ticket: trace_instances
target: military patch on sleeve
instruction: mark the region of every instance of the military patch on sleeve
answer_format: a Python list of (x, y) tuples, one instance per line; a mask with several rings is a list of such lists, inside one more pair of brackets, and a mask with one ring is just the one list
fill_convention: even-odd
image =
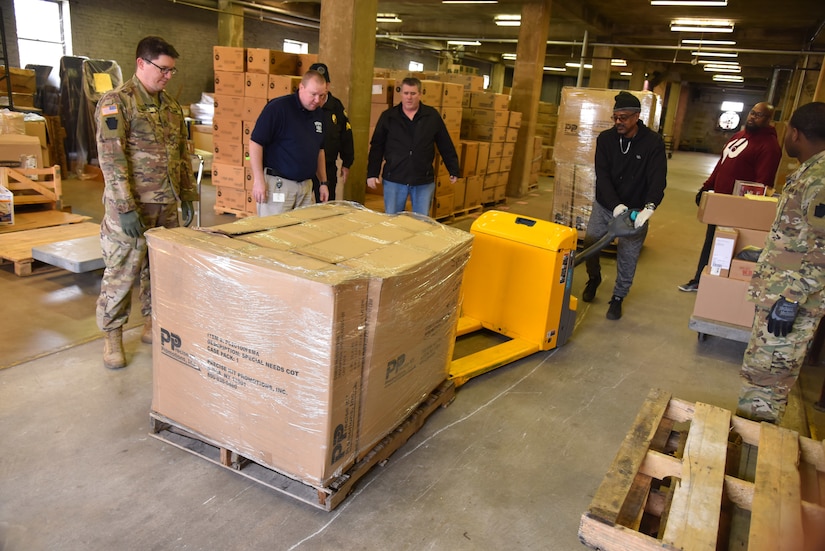
[(109, 105), (101, 106), (101, 115), (106, 116), (116, 115), (118, 112), (118, 108), (116, 104), (111, 104)]
[(825, 217), (825, 204), (821, 203), (820, 203), (815, 207), (814, 212), (814, 216), (818, 218), (822, 218)]

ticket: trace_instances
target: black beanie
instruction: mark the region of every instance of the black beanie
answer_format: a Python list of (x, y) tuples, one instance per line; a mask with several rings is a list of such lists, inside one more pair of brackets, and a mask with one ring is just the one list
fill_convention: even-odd
[(620, 110), (641, 111), (641, 105), (639, 99), (631, 93), (624, 91), (622, 91), (615, 96), (615, 104), (613, 110), (616, 111)]

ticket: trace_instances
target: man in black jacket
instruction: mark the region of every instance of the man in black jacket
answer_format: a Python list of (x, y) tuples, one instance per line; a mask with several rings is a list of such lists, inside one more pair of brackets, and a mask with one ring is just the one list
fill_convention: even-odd
[[(343, 188), (354, 160), (354, 144), (351, 126), (345, 108), (340, 100), (327, 91), (325, 101), (321, 106), (324, 116), (324, 146), (326, 161), (326, 172), (328, 180), (328, 201), (336, 200), (336, 188), (339, 181), (337, 166), (337, 161), (339, 154), (342, 161), (340, 177), (340, 183)], [(311, 64), (310, 69), (323, 74), (329, 88), (330, 79), (328, 67), (322, 63)], [(313, 176), (313, 190), (316, 203), (321, 203), (320, 190), (320, 182), (316, 176)]]
[[(608, 225), (611, 220), (629, 209), (638, 211), (634, 223), (639, 233), (618, 239), (616, 281), (606, 318), (617, 321), (622, 315), (622, 301), (628, 293), (633, 280), (639, 255), (647, 233), (647, 222), (663, 199), (667, 172), (666, 153), (662, 137), (648, 128), (639, 120), (641, 105), (638, 99), (630, 93), (623, 91), (616, 95), (613, 115), (614, 127), (604, 131), (597, 138), (595, 157), (596, 181), (595, 198), (587, 228), (584, 246), (588, 247), (606, 234)], [(582, 295), (582, 300), (587, 303), (593, 300), (601, 280), (599, 255), (592, 255), (586, 263), (589, 278)]]
[[(380, 117), (374, 131), (368, 156), (367, 185), (374, 190), (377, 186), (378, 176), (382, 175), (385, 212), (391, 215), (404, 210), (407, 198), (411, 198), (413, 212), (428, 216), (435, 189), (434, 158), (435, 144), (450, 174), (450, 182), (455, 183), (460, 172), (457, 153), (442, 118), (434, 108), (420, 103), (421, 81), (416, 78), (405, 78), (400, 86), (401, 100), (399, 104), (384, 111)], [(382, 159), (385, 164), (381, 175)]]

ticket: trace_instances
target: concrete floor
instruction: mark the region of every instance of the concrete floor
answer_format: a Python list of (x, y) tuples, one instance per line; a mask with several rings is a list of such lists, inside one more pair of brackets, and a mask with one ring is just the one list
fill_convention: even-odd
[[(102, 342), (93, 319), (101, 272), (77, 275), (59, 271), (18, 279), (8, 265), (0, 269), (0, 333), (3, 337), (0, 377), (0, 432), (4, 448), (0, 464), (0, 550), (182, 549), (418, 550), (583, 549), (577, 537), (578, 524), (650, 388), (664, 388), (678, 398), (735, 409), (743, 344), (712, 337), (701, 343), (687, 325), (695, 296), (675, 289), (692, 276), (705, 228), (695, 220), (694, 193), (716, 162), (716, 156), (677, 152), (670, 162), (667, 196), (655, 217), (621, 321), (604, 319), (616, 265), (609, 255), (602, 260), (606, 279), (594, 303), (580, 303), (576, 328), (569, 343), (554, 351), (539, 353), (476, 378), (459, 388), (454, 403), (432, 415), (421, 430), (384, 465), (371, 470), (345, 502), (331, 513), (320, 511), (148, 436), (152, 350), (139, 341), (138, 318), (124, 336), (130, 367), (108, 372), (101, 363)], [(821, 366), (808, 366), (785, 423), (804, 434), (825, 424), (808, 406), (817, 399), (825, 372)], [(100, 182), (69, 180), (64, 187), (73, 211), (100, 219)], [(546, 220), (552, 200), (552, 179), (543, 179), (539, 191), (500, 207)], [(210, 212), (215, 189), (205, 184), (202, 226), (233, 218)], [(574, 277), (574, 294), (580, 295), (587, 275), (579, 268)], [(471, 218), (455, 223), (467, 230)]]

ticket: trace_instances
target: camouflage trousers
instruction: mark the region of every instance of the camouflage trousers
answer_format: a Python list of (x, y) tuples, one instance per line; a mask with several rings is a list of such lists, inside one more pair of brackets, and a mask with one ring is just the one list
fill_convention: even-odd
[(739, 397), (737, 415), (757, 421), (779, 422), (785, 411), (790, 391), (798, 377), (815, 333), (823, 313), (820, 309), (813, 311), (801, 307), (791, 332), (786, 337), (778, 337), (767, 331), (767, 319), (770, 309), (765, 307), (757, 306), (750, 340), (745, 353), (740, 373), (742, 384)]
[[(122, 327), (128, 320), (131, 308), (132, 289), (139, 280), (139, 296), (141, 312), (144, 317), (151, 316), (151, 299), (150, 276), (147, 243), (145, 237), (135, 239), (125, 235), (121, 227), (118, 213), (108, 206), (101, 225), (101, 242), (102, 254), (105, 265), (100, 293), (96, 307), (96, 318), (98, 326), (103, 332)], [(177, 203), (168, 204), (143, 204), (138, 206), (141, 220), (146, 228), (163, 227), (171, 228), (179, 226)]]

